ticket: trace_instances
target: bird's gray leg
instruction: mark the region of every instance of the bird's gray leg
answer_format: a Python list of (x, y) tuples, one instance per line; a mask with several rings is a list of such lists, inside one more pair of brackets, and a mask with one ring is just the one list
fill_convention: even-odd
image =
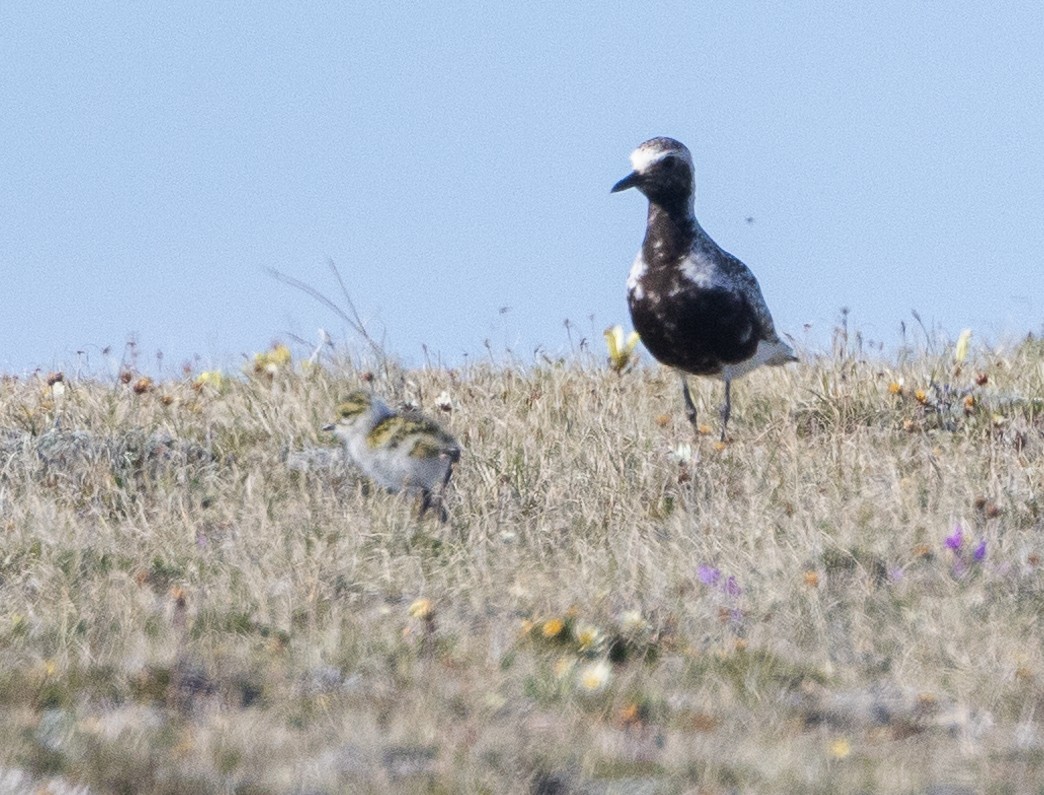
[(437, 496), (429, 490), (423, 490), (422, 496), (418, 512), (418, 521), (422, 519), (430, 508), (435, 508), (439, 521), (445, 523), (448, 519), (448, 512), (443, 503), (441, 490)]
[(683, 388), (683, 395), (685, 406), (687, 419), (693, 427), (698, 433), (697, 415), (697, 411), (693, 400), (691, 396), (688, 380), (686, 376), (682, 373), (681, 377)]
[(434, 501), (430, 490), (424, 489), (422, 492), (422, 497), (420, 503), (418, 514), (418, 519), (422, 519), (428, 509), (432, 506)]
[(450, 462), (436, 491), (425, 489), (422, 493), (422, 497), (418, 519), (423, 517), (429, 508), (436, 508), (440, 522), (448, 522), (448, 512), (444, 503), (445, 493), (453, 472), (452, 463), (459, 459), (459, 452), (453, 455), (442, 454), (444, 458), (449, 458)]
[(721, 412), (722, 427), (721, 434), (721, 441), (725, 443), (727, 426), (731, 413), (731, 379), (725, 379), (725, 401), (722, 407)]

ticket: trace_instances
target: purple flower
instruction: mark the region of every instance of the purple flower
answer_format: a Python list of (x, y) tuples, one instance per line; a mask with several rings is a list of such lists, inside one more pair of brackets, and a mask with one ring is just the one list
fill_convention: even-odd
[(721, 575), (720, 570), (714, 567), (706, 565), (700, 565), (697, 570), (698, 579), (705, 585), (715, 585), (720, 581)]
[(944, 544), (953, 553), (952, 572), (955, 577), (961, 577), (967, 574), (973, 566), (984, 563), (987, 553), (987, 543), (985, 539), (980, 539), (973, 549), (964, 545), (964, 535), (962, 526), (958, 523), (951, 534), (945, 537)]
[(982, 539), (976, 547), (973, 553), (973, 558), (976, 563), (980, 563), (986, 558), (986, 540)]
[(740, 596), (742, 592), (742, 589), (735, 577), (730, 575), (723, 584), (722, 587), (723, 592), (729, 596), (734, 598)]

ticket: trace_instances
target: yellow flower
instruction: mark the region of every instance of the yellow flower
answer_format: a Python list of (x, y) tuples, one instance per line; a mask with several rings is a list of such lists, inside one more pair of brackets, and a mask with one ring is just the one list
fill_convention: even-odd
[(619, 324), (605, 330), (604, 334), (609, 352), (609, 364), (611, 369), (618, 373), (623, 373), (632, 366), (635, 360), (633, 353), (639, 341), (639, 336), (637, 332), (633, 331), (626, 335)]
[(965, 328), (960, 334), (957, 340), (954, 355), (954, 361), (958, 364), (962, 363), (966, 358), (972, 333), (971, 329)]
[(424, 620), (430, 620), (434, 615), (434, 607), (432, 601), (427, 598), (419, 598), (410, 605), (408, 611), (410, 616), (417, 619)]
[(565, 626), (564, 622), (560, 619), (554, 618), (545, 621), (542, 626), (542, 633), (544, 637), (550, 639), (557, 638), (562, 632)]
[(831, 742), (828, 750), (831, 757), (835, 759), (846, 759), (851, 753), (851, 743), (845, 738), (838, 738)]
[(573, 631), (574, 637), (577, 642), (579, 652), (587, 652), (592, 650), (600, 644), (603, 638), (602, 633), (595, 626), (588, 624), (578, 624)]
[(274, 346), (268, 353), (269, 361), (277, 366), (281, 366), (289, 363), (292, 357), (291, 352), (286, 345), (279, 343)]
[(212, 370), (200, 373), (193, 381), (193, 387), (198, 391), (206, 387), (210, 387), (217, 391), (222, 391), (224, 384), (224, 378), (221, 370)]
[(896, 395), (903, 395), (903, 385), (901, 380), (889, 382), (888, 389), (889, 394)]
[(581, 688), (588, 693), (595, 693), (600, 692), (606, 688), (610, 681), (612, 672), (609, 661), (601, 660), (584, 666), (579, 673), (578, 681)]
[(264, 375), (273, 376), (291, 362), (292, 356), (288, 347), (281, 343), (277, 343), (269, 350), (261, 353), (255, 354), (253, 362), (253, 372), (258, 375)]
[(920, 388), (915, 391), (914, 396), (919, 403), (924, 404), (927, 402), (927, 392), (923, 389)]

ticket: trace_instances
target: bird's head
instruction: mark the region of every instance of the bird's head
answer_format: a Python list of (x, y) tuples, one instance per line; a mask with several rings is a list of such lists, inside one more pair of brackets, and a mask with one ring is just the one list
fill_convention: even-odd
[(347, 436), (374, 425), (385, 416), (390, 413), (390, 409), (376, 396), (366, 390), (355, 390), (346, 396), (338, 405), (336, 411), (336, 421), (323, 427), (324, 431), (331, 432), (340, 437)]
[(610, 192), (617, 192), (635, 187), (654, 203), (667, 205), (680, 203), (691, 206), (693, 194), (694, 168), (690, 152), (680, 141), (666, 137), (655, 137), (643, 143), (629, 155), (633, 171), (615, 184)]

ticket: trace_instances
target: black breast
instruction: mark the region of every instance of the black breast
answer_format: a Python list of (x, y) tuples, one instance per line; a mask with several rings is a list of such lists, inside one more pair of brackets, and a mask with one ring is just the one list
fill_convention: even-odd
[(677, 271), (648, 270), (640, 283), (641, 298), (629, 295), (629, 304), (633, 323), (645, 346), (658, 361), (696, 375), (711, 375), (719, 373), (724, 365), (741, 362), (751, 357), (757, 349), (761, 332), (757, 317), (744, 295), (735, 291), (718, 287), (699, 288), (690, 283), (679, 284)]

